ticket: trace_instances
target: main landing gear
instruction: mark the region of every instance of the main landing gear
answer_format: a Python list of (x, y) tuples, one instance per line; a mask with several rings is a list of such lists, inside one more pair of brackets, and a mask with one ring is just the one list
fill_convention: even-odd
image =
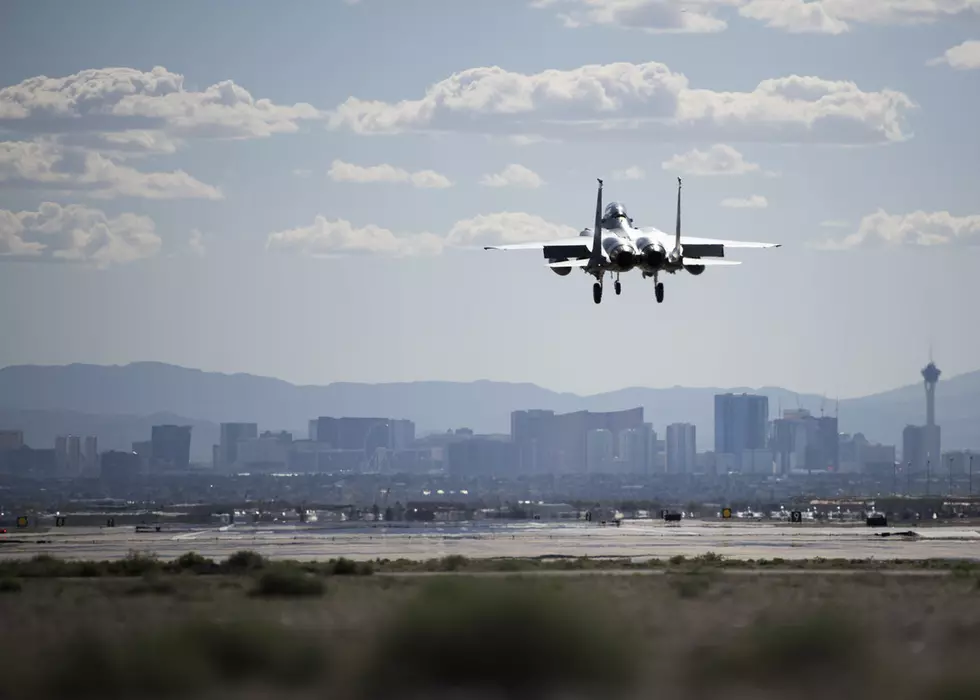
[(601, 303), (602, 297), (603, 287), (601, 283), (597, 281), (593, 286), (593, 295), (594, 303), (597, 304)]
[(655, 288), (655, 293), (656, 299), (658, 304), (663, 302), (664, 294), (664, 290), (663, 283), (659, 282), (657, 271), (653, 273)]
[(617, 273), (616, 279), (614, 283), (614, 290), (616, 295), (620, 295), (621, 293), (621, 284), (619, 278), (619, 274)]

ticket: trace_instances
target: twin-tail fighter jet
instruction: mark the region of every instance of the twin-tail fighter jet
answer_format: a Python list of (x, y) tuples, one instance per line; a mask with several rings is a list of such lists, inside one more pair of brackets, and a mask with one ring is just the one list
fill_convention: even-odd
[(603, 181), (599, 179), (594, 229), (584, 229), (578, 237), (547, 242), (486, 246), (486, 250), (542, 249), (550, 269), (560, 276), (568, 275), (572, 268), (579, 268), (596, 279), (592, 289), (595, 304), (601, 303), (605, 274), (615, 275), (614, 288), (617, 295), (621, 294), (620, 274), (639, 268), (644, 279), (653, 277), (657, 302), (662, 304), (664, 296), (663, 283), (658, 280), (661, 273), (673, 274), (683, 269), (694, 275), (701, 275), (707, 266), (737, 265), (741, 262), (725, 259), (725, 248), (774, 248), (782, 244), (720, 240), (686, 237), (681, 243), (681, 179), (678, 177), (678, 189), (676, 231), (673, 237), (654, 227), (635, 227), (624, 206), (612, 201), (603, 211), (602, 202)]

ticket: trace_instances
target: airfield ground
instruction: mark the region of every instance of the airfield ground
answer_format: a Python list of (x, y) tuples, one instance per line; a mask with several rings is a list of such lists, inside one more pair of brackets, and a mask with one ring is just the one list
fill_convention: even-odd
[(643, 520), (623, 522), (619, 527), (580, 523), (450, 524), (408, 529), (373, 527), (355, 529), (318, 525), (181, 527), (167, 526), (158, 531), (139, 532), (135, 527), (50, 528), (43, 532), (11, 532), (0, 536), (0, 559), (23, 558), (44, 554), (66, 559), (119, 559), (136, 550), (171, 560), (191, 550), (219, 560), (245, 548), (272, 559), (321, 560), (343, 557), (355, 560), (398, 559), (424, 560), (455, 555), (471, 558), (609, 557), (639, 560), (679, 556), (694, 557), (711, 552), (733, 560), (870, 559), (980, 559), (980, 527), (907, 527), (869, 528), (864, 523), (835, 525), (686, 520), (679, 524)]

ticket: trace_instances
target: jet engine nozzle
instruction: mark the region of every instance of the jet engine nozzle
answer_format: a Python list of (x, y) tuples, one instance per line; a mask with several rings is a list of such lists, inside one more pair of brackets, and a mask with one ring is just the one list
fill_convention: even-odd
[(666, 252), (662, 245), (656, 244), (650, 244), (643, 248), (642, 253), (643, 262), (648, 268), (657, 269), (661, 267), (666, 260)]
[(630, 269), (636, 265), (636, 252), (629, 247), (625, 246), (619, 246), (612, 250), (609, 256), (612, 263), (622, 269)]

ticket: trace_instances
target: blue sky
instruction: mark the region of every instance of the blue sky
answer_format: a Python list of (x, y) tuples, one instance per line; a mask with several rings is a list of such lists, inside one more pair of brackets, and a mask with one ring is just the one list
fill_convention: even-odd
[[(300, 383), (434, 379), (529, 381), (560, 390), (595, 392), (627, 386), (775, 385), (847, 398), (915, 381), (930, 349), (947, 376), (977, 369), (980, 223), (980, 2), (972, 0), (326, 0), (322, 2), (4, 3), (0, 21), (0, 364), (158, 360), (211, 370), (271, 375)], [(586, 275), (554, 276), (536, 252), (486, 252), (479, 245), (572, 235), (591, 223), (597, 176), (606, 180), (606, 198), (625, 202), (636, 223), (672, 230), (676, 175), (685, 177), (684, 231), (691, 235), (779, 242), (781, 249), (739, 251), (743, 266), (665, 277), (666, 303), (656, 305), (651, 281), (626, 275), (622, 295), (593, 305)]]

